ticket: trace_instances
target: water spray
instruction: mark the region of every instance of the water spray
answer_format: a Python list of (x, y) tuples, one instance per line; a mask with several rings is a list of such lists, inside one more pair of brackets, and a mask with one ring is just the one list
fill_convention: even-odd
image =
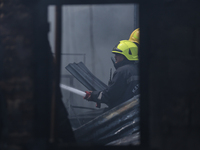
[(86, 92), (82, 91), (72, 87), (62, 84), (60, 84), (60, 87), (71, 92), (84, 97), (86, 96)]
[[(85, 92), (75, 88), (62, 84), (60, 84), (60, 87), (66, 90), (81, 96), (83, 96), (83, 98), (88, 100), (90, 98), (91, 94), (91, 92), (85, 91)], [(100, 108), (101, 106), (101, 104), (99, 103), (95, 103), (97, 104), (96, 107)]]

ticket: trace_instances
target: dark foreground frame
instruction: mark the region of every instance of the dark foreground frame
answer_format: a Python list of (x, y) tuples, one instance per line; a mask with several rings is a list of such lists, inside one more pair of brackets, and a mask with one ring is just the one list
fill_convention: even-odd
[[(55, 78), (55, 84), (54, 91), (56, 96), (60, 95), (59, 94), (59, 90), (58, 89), (60, 81), (60, 68), (61, 40), (61, 6), (64, 5), (69, 5), (76, 4), (80, 5), (89, 4), (123, 4), (134, 3), (139, 4), (140, 9), (139, 10), (139, 21), (141, 33), (141, 43), (145, 43), (145, 34), (142, 33), (147, 29), (145, 29), (146, 27), (142, 24), (145, 23), (145, 16), (144, 14), (149, 10), (145, 8), (148, 6), (146, 5), (142, 5), (146, 2), (145, 1), (141, 2), (138, 1), (140, 0), (116, 0), (118, 1), (110, 0), (95, 0), (97, 1), (87, 0), (83, 1), (77, 0), (37, 0), (36, 4), (34, 8), (35, 18), (35, 22), (37, 22), (35, 33), (38, 42), (37, 44), (40, 48), (45, 47), (45, 46), (42, 41), (47, 40), (47, 35), (49, 26), (47, 20), (47, 7), (50, 5), (56, 5), (56, 51), (55, 55), (56, 59), (55, 73), (56, 71)], [(148, 66), (146, 62), (148, 62), (148, 58), (142, 48), (146, 46), (141, 45), (140, 52), (141, 50), (140, 57), (141, 55), (140, 64), (140, 89), (141, 93), (140, 104), (140, 118), (141, 140), (141, 145), (139, 146), (133, 146), (133, 147), (141, 149), (145, 148), (145, 149), (149, 147), (149, 132), (148, 128), (149, 126), (148, 117), (149, 119), (148, 112), (148, 95), (147, 97), (148, 90), (147, 86), (148, 88), (147, 82), (148, 84), (148, 78), (147, 74)], [(50, 113), (54, 113), (56, 112), (52, 112)]]

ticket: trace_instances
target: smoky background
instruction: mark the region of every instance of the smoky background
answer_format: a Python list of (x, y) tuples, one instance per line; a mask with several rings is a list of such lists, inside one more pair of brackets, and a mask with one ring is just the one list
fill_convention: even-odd
[[(62, 5), (62, 27), (61, 68), (61, 83), (78, 89), (84, 91), (88, 91), (79, 81), (70, 74), (71, 73), (64, 68), (70, 63), (76, 63), (83, 62), (88, 69), (98, 78), (103, 82), (107, 84), (110, 78), (110, 71), (112, 68), (112, 74), (115, 70), (111, 58), (111, 57), (115, 56), (111, 53), (113, 47), (121, 40), (128, 40), (130, 35), (134, 29), (139, 28), (139, 8), (138, 4), (111, 4), (107, 5)], [(86, 101), (82, 97), (69, 92), (61, 88), (63, 102), (67, 110), (69, 115), (69, 119), (74, 118), (78, 115), (88, 111), (90, 107), (92, 109), (97, 109), (95, 103)], [(51, 4), (48, 8), (48, 21), (50, 26), (50, 30), (48, 36), (53, 55), (55, 52), (55, 6)], [(106, 105), (102, 105), (101, 108), (107, 107)], [(77, 108), (79, 107), (85, 107), (83, 108)]]

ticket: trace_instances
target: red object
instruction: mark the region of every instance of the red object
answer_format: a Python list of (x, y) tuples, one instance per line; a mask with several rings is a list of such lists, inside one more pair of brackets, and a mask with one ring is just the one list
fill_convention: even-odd
[(84, 99), (88, 99), (91, 95), (91, 92), (85, 91), (86, 95), (85, 95)]
[[(82, 98), (89, 100), (87, 101), (90, 101), (90, 97), (92, 92), (86, 91), (85, 90), (86, 95)], [(96, 103), (96, 107), (99, 108), (101, 107), (101, 104), (100, 103)]]

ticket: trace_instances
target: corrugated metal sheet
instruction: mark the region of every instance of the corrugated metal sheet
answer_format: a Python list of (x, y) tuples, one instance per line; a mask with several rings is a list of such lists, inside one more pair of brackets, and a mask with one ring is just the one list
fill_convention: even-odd
[(84, 64), (83, 62), (78, 62), (80, 63), (72, 63), (68, 64), (65, 68), (81, 83), (89, 90), (94, 91), (94, 90), (99, 91), (103, 90), (108, 87), (107, 86), (106, 84), (105, 84), (93, 75), (89, 70)]
[(77, 142), (82, 143), (88, 143), (105, 144), (129, 135), (130, 135), (139, 131), (139, 96), (137, 96), (125, 102), (106, 112), (92, 120), (75, 130), (74, 131)]

